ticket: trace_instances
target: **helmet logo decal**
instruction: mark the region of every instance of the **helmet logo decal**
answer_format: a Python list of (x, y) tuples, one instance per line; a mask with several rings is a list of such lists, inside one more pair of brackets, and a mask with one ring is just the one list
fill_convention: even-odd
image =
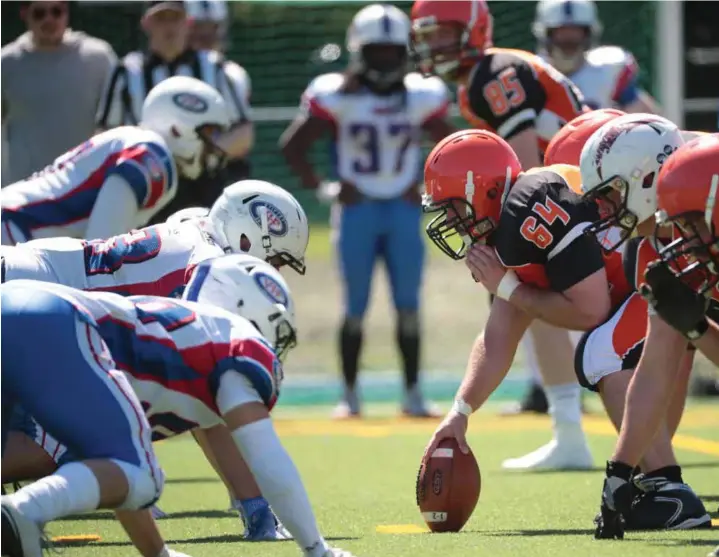
[(176, 105), (182, 109), (198, 114), (205, 113), (208, 109), (208, 103), (202, 98), (192, 93), (178, 93), (173, 95), (172, 99), (175, 105)]
[(283, 287), (271, 276), (264, 273), (258, 272), (253, 275), (254, 278), (261, 291), (274, 303), (275, 303), (287, 306), (288, 302), (288, 296)]
[(608, 154), (614, 144), (621, 135), (640, 125), (646, 125), (660, 135), (663, 133), (663, 130), (657, 126), (651, 120), (647, 119), (645, 120), (638, 120), (616, 125), (614, 125), (602, 135), (596, 150), (594, 162), (599, 179), (603, 180), (601, 163), (604, 156)]
[(262, 227), (262, 217), (259, 210), (264, 209), (267, 217), (268, 231), (271, 235), (278, 236), (283, 236), (287, 234), (288, 226), (285, 216), (276, 206), (268, 202), (259, 200), (251, 203), (249, 210), (254, 221), (258, 226)]

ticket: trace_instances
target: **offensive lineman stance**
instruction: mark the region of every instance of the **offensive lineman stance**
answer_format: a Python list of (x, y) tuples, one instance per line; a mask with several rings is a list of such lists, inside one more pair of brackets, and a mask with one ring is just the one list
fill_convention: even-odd
[[(508, 142), (525, 170), (542, 166), (541, 154), (551, 139), (563, 125), (588, 109), (578, 89), (563, 75), (540, 57), (525, 51), (492, 47), (492, 18), (485, 0), (458, 1), (416, 0), (412, 8), (413, 48), (424, 73), (434, 73), (458, 85), (458, 100), (461, 113), (473, 128), (493, 130)], [(553, 423), (553, 440), (526, 456), (506, 460), (502, 466), (511, 469), (543, 469), (588, 468), (592, 466), (592, 459), (581, 425), (580, 389), (574, 376), (572, 362), (572, 346), (567, 332), (535, 319), (522, 343), (529, 367), (537, 367), (542, 371)]]
[(317, 190), (320, 180), (307, 160), (308, 147), (327, 133), (335, 134), (337, 167), (341, 188), (333, 212), (339, 260), (344, 285), (345, 314), (339, 337), (339, 349), (345, 388), (343, 399), (335, 410), (335, 417), (360, 416), (360, 398), (356, 387), (363, 333), (363, 318), (367, 307), (376, 258), (382, 257), (386, 264), (397, 315), (397, 343), (402, 356), (405, 379), (404, 413), (415, 416), (430, 416), (434, 411), (423, 399), (418, 382), (420, 363), (420, 330), (419, 301), (425, 248), (420, 233), (421, 207), (417, 187), (421, 171), (421, 136), (424, 131), (436, 142), (454, 130), (446, 120), (449, 102), (447, 89), (440, 80), (407, 72), (407, 46), (410, 30), (407, 15), (391, 5), (371, 4), (355, 14), (347, 33), (347, 47), (350, 53), (350, 63), (344, 74), (330, 73), (315, 78), (303, 94), (301, 113), (285, 132), (280, 141), (286, 159), (305, 187)]
[[(106, 351), (107, 369), (121, 369), (140, 399), (157, 439), (225, 422), (254, 475), (272, 503), (307, 556), (350, 556), (345, 552), (330, 548), (319, 534), (307, 496), (292, 461), (281, 446), (268, 415), (276, 401), (283, 375), (281, 359), (296, 343), (292, 297), (282, 277), (268, 265), (250, 256), (229, 256), (202, 263), (195, 271), (184, 296), (200, 304), (146, 296), (124, 298), (108, 293), (85, 293), (61, 286), (21, 280), (2, 286), (4, 324), (12, 329), (12, 356), (3, 362), (3, 376), (12, 382), (5, 404), (23, 403), (44, 427), (84, 457), (98, 452), (89, 439), (106, 449), (114, 439), (109, 435), (101, 443), (97, 435), (80, 438), (69, 425), (77, 422), (78, 409), (88, 409), (76, 399), (87, 394), (98, 372), (76, 364), (59, 375), (75, 392), (66, 399), (75, 405), (69, 412), (64, 401), (49, 402), (46, 389), (33, 388), (53, 366), (45, 360), (51, 353), (54, 360), (62, 346), (75, 346), (66, 338), (73, 329), (66, 322), (82, 324), (84, 328), (77, 340), (97, 336), (97, 345), (90, 344), (84, 358)], [(30, 557), (40, 557), (40, 527), (56, 517), (97, 508), (100, 495), (95, 481), (82, 464), (69, 463), (54, 474), (3, 498), (3, 520), (11, 523), (15, 540)], [(77, 480), (62, 493), (44, 488), (66, 469), (72, 469)], [(146, 547), (128, 531), (143, 556), (167, 555), (167, 547)], [(56, 346), (58, 351), (34, 351), (39, 323), (43, 324), (41, 336), (45, 346)], [(83, 421), (108, 427), (116, 421), (97, 421), (98, 408), (93, 407), (90, 417), (83, 413)], [(134, 525), (139, 518), (152, 519), (147, 510), (131, 515)], [(88, 435), (96, 425), (77, 429)], [(246, 315), (244, 319), (221, 308)]]
[[(271, 183), (248, 179), (228, 186), (205, 218), (196, 218), (180, 224), (161, 224), (105, 240), (86, 241), (68, 238), (57, 238), (37, 240), (14, 247), (3, 247), (0, 251), (3, 261), (3, 282), (24, 278), (60, 284), (83, 290), (107, 291), (127, 295), (154, 295), (168, 297), (180, 297), (195, 266), (205, 260), (229, 253), (248, 253), (266, 260), (277, 268), (287, 265), (304, 274), (304, 257), (309, 232), (307, 219), (303, 209), (289, 192)], [(231, 492), (232, 505), (240, 514), (246, 526), (245, 536), (249, 540), (275, 539), (277, 535), (274, 517), (229, 439), (224, 427), (218, 426), (193, 433), (211, 463)], [(54, 440), (16, 416), (13, 429), (18, 429), (37, 443), (45, 459), (59, 463), (63, 457)], [(17, 477), (11, 462), (5, 462), (3, 470), (6, 482), (24, 478)], [(156, 508), (152, 508), (157, 517), (164, 515)], [(218, 452), (224, 453), (224, 460), (218, 461)]]
[(69, 236), (77, 238), (107, 238), (144, 225), (176, 195), (178, 171), (188, 178), (195, 178), (206, 168), (218, 168), (224, 164), (225, 155), (213, 142), (213, 136), (229, 127), (227, 106), (218, 92), (203, 82), (190, 77), (176, 76), (165, 80), (151, 90), (144, 102), (141, 127), (125, 126), (99, 134), (57, 159), (52, 165), (20, 182), (10, 185), (3, 189), (1, 221), (2, 245), (12, 245), (38, 238)]

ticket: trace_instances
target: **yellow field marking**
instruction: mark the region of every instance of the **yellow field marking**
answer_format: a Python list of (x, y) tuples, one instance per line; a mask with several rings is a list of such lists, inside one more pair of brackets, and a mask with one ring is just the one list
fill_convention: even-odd
[(718, 527), (719, 527), (719, 519), (712, 519), (712, 525)]
[(413, 524), (399, 524), (395, 525), (376, 525), (376, 532), (386, 534), (416, 534), (429, 532), (428, 528)]

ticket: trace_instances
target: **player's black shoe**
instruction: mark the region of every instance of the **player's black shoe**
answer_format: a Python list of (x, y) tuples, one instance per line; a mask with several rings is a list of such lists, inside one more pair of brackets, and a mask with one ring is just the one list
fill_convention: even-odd
[(669, 481), (665, 478), (647, 478), (641, 475), (634, 479), (634, 483), (640, 488), (633, 500), (630, 512), (625, 515), (626, 530), (671, 530), (705, 528), (711, 528), (711, 517), (699, 498), (687, 484)]
[(547, 414), (548, 410), (548, 402), (544, 391), (541, 385), (537, 383), (533, 383), (528, 389), (524, 397), (521, 401), (516, 401), (509, 404), (502, 408), (501, 415), (514, 415), (524, 413), (530, 413)]

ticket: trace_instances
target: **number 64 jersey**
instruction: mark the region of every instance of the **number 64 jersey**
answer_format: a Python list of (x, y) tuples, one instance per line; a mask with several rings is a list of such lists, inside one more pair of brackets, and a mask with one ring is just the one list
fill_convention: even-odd
[(497, 255), (505, 267), (513, 270), (521, 281), (543, 289), (562, 292), (603, 268), (612, 287), (610, 294), (613, 301), (622, 299), (630, 292), (624, 273), (621, 253), (614, 253), (604, 256), (597, 241), (583, 233), (586, 227), (599, 218), (598, 207), (595, 202), (584, 201), (578, 194), (580, 181), (578, 168), (567, 165), (554, 165), (535, 169), (522, 174), (511, 188), (503, 205), (498, 227), (492, 238)]
[(414, 72), (404, 77), (405, 91), (386, 95), (378, 95), (366, 89), (350, 92), (344, 92), (345, 77), (337, 72), (317, 76), (309, 85), (302, 97), (302, 110), (305, 115), (326, 120), (335, 127), (336, 164), (339, 180), (353, 184), (362, 194), (375, 199), (390, 199), (399, 196), (420, 181), (423, 158), (420, 143), (423, 123), (436, 118), (445, 118), (449, 107), (449, 93), (443, 82), (437, 77), (426, 78)]

